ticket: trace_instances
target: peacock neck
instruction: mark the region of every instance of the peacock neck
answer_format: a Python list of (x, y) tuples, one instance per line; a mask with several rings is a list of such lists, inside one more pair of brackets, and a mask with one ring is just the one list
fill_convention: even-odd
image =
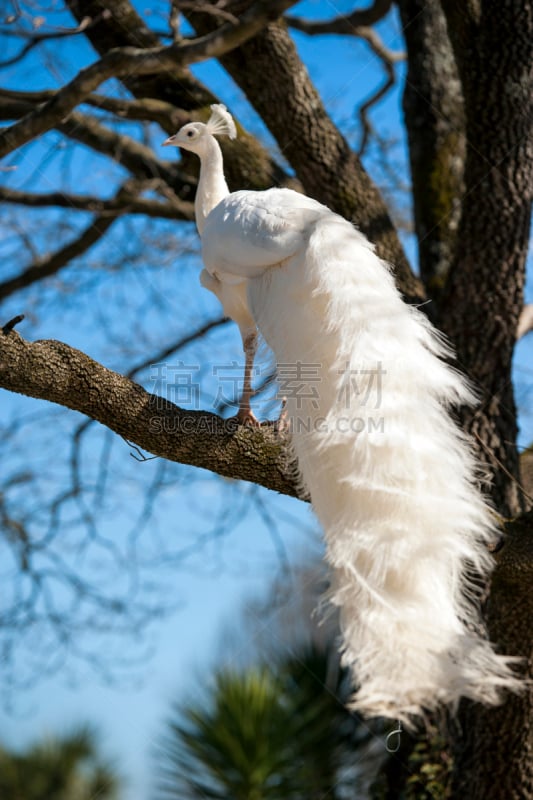
[(222, 153), (217, 141), (213, 137), (209, 137), (205, 150), (201, 157), (200, 175), (195, 200), (195, 214), (197, 227), (201, 236), (207, 216), (220, 201), (230, 193), (224, 176)]

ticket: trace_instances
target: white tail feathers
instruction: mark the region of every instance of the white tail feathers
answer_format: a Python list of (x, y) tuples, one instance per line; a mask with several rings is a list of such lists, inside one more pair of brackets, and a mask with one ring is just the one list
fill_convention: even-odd
[(236, 138), (237, 132), (234, 120), (228, 111), (225, 105), (221, 104), (212, 104), (211, 109), (212, 113), (206, 125), (208, 133), (212, 135), (226, 135), (231, 139)]
[(451, 403), (472, 401), (472, 393), (463, 378), (440, 359), (449, 351), (422, 313), (403, 303), (387, 268), (364, 237), (343, 219), (328, 211), (313, 227), (304, 250), (250, 283), (248, 292), (253, 316), (280, 364), (300, 370), (280, 392), (287, 396), (286, 411), (302, 479), (323, 528), (333, 577), (330, 599), (340, 609), (344, 663), (351, 668), (359, 688), (352, 706), (363, 714), (393, 717), (409, 725), (413, 717), (444, 703), (455, 705), (462, 695), (491, 705), (500, 701), (502, 688), (517, 690), (522, 685), (510, 670), (511, 659), (497, 654), (480, 632), (479, 593), (474, 575), (488, 577), (493, 563), (486, 547), (496, 536), (493, 514), (477, 490), (477, 466), (468, 442), (446, 411)]

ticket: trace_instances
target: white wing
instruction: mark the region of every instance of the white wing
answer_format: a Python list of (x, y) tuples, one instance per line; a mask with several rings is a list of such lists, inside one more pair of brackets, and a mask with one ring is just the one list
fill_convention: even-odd
[(305, 246), (311, 227), (321, 216), (333, 213), (326, 207), (306, 196), (287, 189), (271, 189), (264, 191), (238, 191), (227, 196), (208, 215), (202, 235), (202, 256), (207, 271), (226, 282), (236, 282), (240, 279), (258, 277), (266, 269), (275, 265), (292, 256)]

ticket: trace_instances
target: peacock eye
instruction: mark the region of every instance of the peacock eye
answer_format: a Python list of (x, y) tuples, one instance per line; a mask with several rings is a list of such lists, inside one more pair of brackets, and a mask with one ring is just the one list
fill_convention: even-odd
[(191, 138), (192, 137), (193, 137), (195, 132), (191, 130), (187, 132), (187, 137)]

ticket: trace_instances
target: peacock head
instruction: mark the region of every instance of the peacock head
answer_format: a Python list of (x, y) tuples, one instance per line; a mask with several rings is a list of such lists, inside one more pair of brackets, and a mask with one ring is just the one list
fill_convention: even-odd
[(223, 104), (212, 104), (211, 109), (212, 113), (210, 118), (207, 123), (194, 122), (186, 124), (174, 135), (169, 137), (163, 142), (163, 146), (176, 146), (196, 153), (200, 155), (204, 152), (208, 141), (212, 137), (218, 135), (226, 135), (232, 139), (236, 137), (237, 133), (235, 124), (232, 117)]

